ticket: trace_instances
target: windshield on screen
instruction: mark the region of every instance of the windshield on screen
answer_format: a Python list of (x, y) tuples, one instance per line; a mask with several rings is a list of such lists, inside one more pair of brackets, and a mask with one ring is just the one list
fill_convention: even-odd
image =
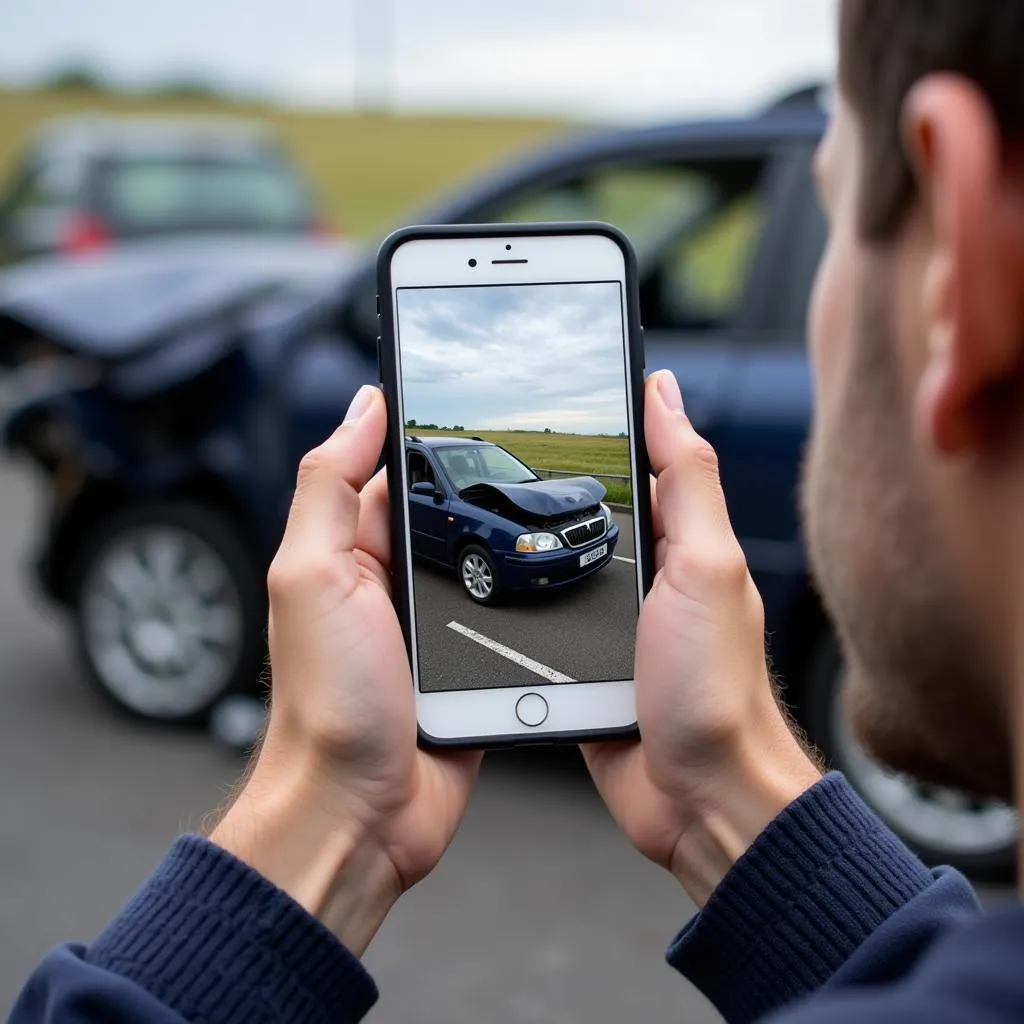
[(456, 492), (481, 483), (519, 484), (535, 482), (539, 479), (528, 467), (502, 448), (492, 446), (440, 448), (437, 454)]

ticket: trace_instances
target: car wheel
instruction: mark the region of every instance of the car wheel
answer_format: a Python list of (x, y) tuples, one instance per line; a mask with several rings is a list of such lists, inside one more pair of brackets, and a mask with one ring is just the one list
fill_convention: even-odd
[(135, 717), (165, 723), (201, 722), (227, 694), (255, 686), (264, 656), (265, 590), (259, 565), (226, 516), (202, 507), (182, 504), (136, 506), (105, 521), (81, 544), (73, 576), (77, 642), (87, 674), (102, 694), (119, 709)]
[(976, 799), (960, 792), (920, 783), (908, 776), (890, 773), (872, 758), (855, 738), (842, 708), (841, 691), (843, 661), (836, 639), (831, 636), (822, 642), (814, 658), (809, 681), (806, 720), (808, 731), (832, 767), (843, 772), (853, 787), (881, 818), (928, 863), (953, 865), (973, 877), (1004, 880), (1014, 874), (1019, 826), (1017, 812), (1004, 804)]
[(481, 605), (490, 606), (497, 604), (501, 597), (501, 587), (496, 565), (490, 553), (482, 547), (475, 545), (469, 545), (459, 554), (458, 573), (465, 591), (473, 601)]

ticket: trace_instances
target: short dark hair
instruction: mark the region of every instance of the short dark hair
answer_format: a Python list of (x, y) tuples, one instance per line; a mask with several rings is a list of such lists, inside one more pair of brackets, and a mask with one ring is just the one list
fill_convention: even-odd
[(1024, 0), (841, 0), (839, 86), (859, 119), (865, 152), (863, 193), (860, 199), (861, 232), (870, 241), (889, 239), (900, 227), (916, 193), (912, 169), (903, 149), (900, 131), (901, 112), (908, 93), (919, 80), (933, 72), (949, 71), (968, 77), (986, 95), (1007, 143), (1024, 139)]

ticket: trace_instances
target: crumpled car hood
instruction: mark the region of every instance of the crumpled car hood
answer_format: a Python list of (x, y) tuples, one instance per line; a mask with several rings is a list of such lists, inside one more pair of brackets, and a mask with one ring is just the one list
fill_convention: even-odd
[[(459, 497), (468, 503), (484, 507), (506, 502), (525, 513), (543, 519), (552, 519), (568, 517), (600, 502), (607, 492), (605, 486), (591, 476), (557, 480), (546, 480), (522, 484), (483, 483), (474, 485), (460, 492)], [(508, 515), (508, 511), (495, 510), (501, 514)]]
[(304, 289), (316, 296), (337, 288), (355, 266), (355, 249), (345, 244), (294, 239), (214, 238), (179, 238), (127, 243), (108, 253), (78, 260), (55, 257), (41, 258), (0, 273), (0, 347), (12, 325), (24, 327), (80, 354), (106, 360), (128, 359), (190, 331), (214, 327), (261, 298), (287, 287)]

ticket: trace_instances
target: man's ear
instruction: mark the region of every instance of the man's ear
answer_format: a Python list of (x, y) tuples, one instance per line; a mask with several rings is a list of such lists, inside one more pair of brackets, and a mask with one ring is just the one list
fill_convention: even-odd
[(967, 79), (950, 74), (936, 74), (920, 81), (905, 101), (902, 125), (904, 144), (916, 176), (922, 207), (928, 222), (929, 245), (923, 295), (927, 344), (924, 370), (919, 383), (915, 411), (918, 429), (936, 451), (949, 457), (967, 453), (992, 441), (992, 430), (1005, 428), (1005, 397), (1017, 392), (1016, 380), (1024, 365), (1024, 240), (1021, 233), (1024, 183), (1006, 163), (1003, 144), (993, 111), (982, 93)]

